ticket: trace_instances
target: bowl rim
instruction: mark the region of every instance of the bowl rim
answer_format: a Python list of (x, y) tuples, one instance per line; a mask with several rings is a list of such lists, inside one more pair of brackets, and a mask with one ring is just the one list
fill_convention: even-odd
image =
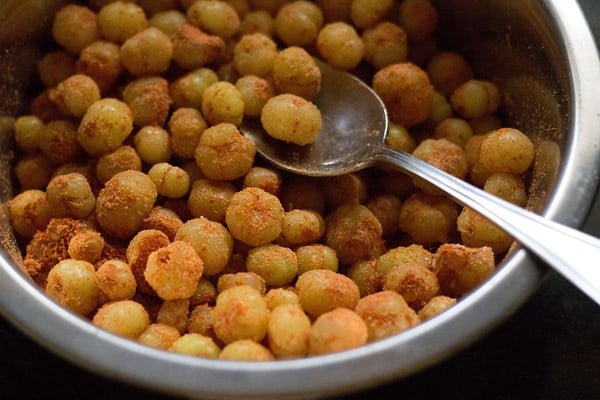
[[(260, 398), (287, 399), (320, 397), (345, 393), (363, 389), (414, 373), (441, 361), (468, 345), (489, 331), (496, 323), (512, 314), (529, 296), (543, 276), (543, 271), (529, 259), (525, 251), (519, 250), (512, 256), (510, 262), (496, 272), (484, 286), (489, 286), (489, 291), (477, 290), (437, 317), (422, 323), (401, 334), (351, 350), (317, 357), (261, 363), (211, 360), (186, 356), (155, 349), (109, 333), (52, 301), (19, 270), (5, 264), (4, 253), (0, 259), (0, 301), (2, 314), (24, 333), (50, 351), (95, 374), (166, 394), (182, 396), (187, 398), (218, 399)], [(489, 309), (490, 303), (484, 300), (490, 296), (496, 300), (497, 310)], [(415, 351), (414, 341), (419, 343), (419, 352)], [(467, 336), (464, 331), (464, 326), (471, 327)], [(440, 330), (444, 332), (443, 340), (439, 340)], [(28, 319), (27, 315), (36, 315), (36, 319)], [(488, 313), (490, 318), (479, 318)], [(524, 273), (515, 273), (518, 268)]]
[[(447, 358), (481, 337), (520, 307), (534, 291), (544, 274), (545, 268), (538, 265), (524, 250), (519, 249), (479, 288), (440, 315), (398, 335), (352, 350), (319, 357), (263, 363), (250, 363), (201, 359), (154, 349), (104, 331), (52, 301), (19, 269), (14, 267), (7, 252), (3, 248), (0, 252), (0, 313), (22, 332), (47, 349), (83, 368), (100, 375), (155, 391), (192, 398), (302, 398), (333, 395), (367, 388), (415, 373)], [(569, 112), (571, 116), (569, 128), (573, 135), (565, 151), (581, 155), (579, 162), (572, 161), (561, 167), (561, 176), (553, 192), (553, 201), (541, 212), (546, 217), (574, 227), (581, 227), (596, 191), (580, 191), (581, 187), (597, 187), (600, 168), (600, 135), (593, 135), (600, 130), (600, 115), (591, 108), (600, 96), (600, 89), (588, 82), (600, 82), (600, 67), (596, 45), (577, 1), (544, 1), (546, 10), (562, 36), (566, 67), (570, 75), (570, 93), (578, 94), (570, 99)], [(594, 166), (594, 174), (582, 174), (580, 167), (583, 163)]]

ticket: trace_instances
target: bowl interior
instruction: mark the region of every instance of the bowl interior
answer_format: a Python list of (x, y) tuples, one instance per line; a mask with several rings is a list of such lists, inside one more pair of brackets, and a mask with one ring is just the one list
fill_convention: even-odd
[[(504, 261), (496, 274), (480, 288), (442, 315), (398, 336), (351, 351), (317, 358), (255, 365), (194, 359), (151, 349), (101, 331), (48, 300), (20, 269), (20, 254), (3, 206), (0, 210), (0, 238), (3, 248), (0, 254), (0, 309), (16, 326), (51, 350), (80, 365), (101, 374), (170, 393), (192, 397), (297, 398), (340, 393), (408, 375), (436, 363), (467, 345), (514, 311), (534, 290), (543, 272), (522, 250), (516, 249)], [(600, 138), (593, 137), (592, 129), (600, 129), (598, 117), (589, 113), (590, 100), (599, 98), (585, 82), (599, 77), (584, 64), (586, 58), (594, 58), (592, 67), (598, 68), (593, 41), (576, 2), (563, 0), (548, 1), (514, 0), (493, 1), (465, 0), (433, 0), (440, 13), (440, 42), (445, 47), (463, 52), (473, 64), (479, 76), (492, 80), (501, 87), (504, 97), (504, 117), (507, 123), (529, 134), (537, 147), (535, 168), (529, 178), (532, 192), (529, 208), (576, 227), (583, 221), (595, 193), (599, 168)], [(0, 44), (4, 49), (0, 55), (0, 115), (13, 116), (23, 111), (30, 92), (35, 63), (44, 49), (52, 14), (64, 1), (8, 1), (0, 5)], [(0, 198), (4, 206), (11, 195), (10, 160), (10, 140), (0, 124)], [(569, 46), (575, 39), (579, 43), (578, 50)]]

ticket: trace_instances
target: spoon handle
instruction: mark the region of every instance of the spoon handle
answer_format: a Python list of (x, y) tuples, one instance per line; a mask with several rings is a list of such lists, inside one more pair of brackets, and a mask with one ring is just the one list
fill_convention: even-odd
[(384, 146), (378, 159), (393, 165), (412, 175), (426, 180), (460, 204), (470, 208), (484, 216), (510, 235), (524, 247), (551, 266), (600, 305), (600, 244), (600, 240), (590, 235), (550, 220), (496, 197), (425, 162), (407, 153), (391, 149)]

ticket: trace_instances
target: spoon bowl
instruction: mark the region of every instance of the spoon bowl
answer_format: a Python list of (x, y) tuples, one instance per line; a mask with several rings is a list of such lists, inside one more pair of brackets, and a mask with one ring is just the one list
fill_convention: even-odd
[(321, 61), (316, 60), (322, 74), (322, 87), (315, 101), (323, 116), (323, 126), (316, 140), (309, 145), (301, 146), (285, 143), (269, 136), (258, 121), (247, 121), (240, 127), (243, 133), (255, 141), (258, 153), (271, 163), (284, 170), (302, 175), (323, 177), (346, 174), (378, 164), (387, 164), (395, 167), (415, 178), (426, 181), (463, 206), (468, 207), (479, 213), (508, 233), (525, 248), (555, 269), (600, 305), (600, 269), (594, 267), (588, 261), (600, 259), (600, 240), (577, 230), (549, 220), (490, 194), (433, 166), (409, 153), (386, 146), (385, 139), (388, 128), (388, 116), (384, 103), (371, 88), (358, 78), (348, 73), (331, 67)]
[(308, 176), (334, 176), (361, 170), (374, 164), (378, 150), (383, 146), (388, 128), (387, 112), (385, 106), (371, 87), (354, 75), (337, 70), (322, 61), (314, 59), (322, 73), (322, 85), (315, 101), (322, 113), (322, 128), (315, 141), (309, 145), (301, 146), (275, 139), (265, 133), (259, 120), (246, 118), (241, 127), (244, 134), (255, 141), (258, 151), (263, 158), (283, 169), (290, 172)]

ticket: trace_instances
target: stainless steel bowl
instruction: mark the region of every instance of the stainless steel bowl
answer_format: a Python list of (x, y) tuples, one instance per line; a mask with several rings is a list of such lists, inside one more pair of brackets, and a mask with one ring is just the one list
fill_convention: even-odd
[[(3, 206), (0, 211), (3, 223), (0, 227), (0, 312), (16, 327), (51, 351), (92, 372), (142, 387), (189, 398), (303, 398), (339, 394), (369, 387), (412, 374), (435, 364), (466, 347), (515, 311), (534, 291), (545, 272), (525, 251), (517, 248), (504, 260), (494, 275), (478, 289), (441, 315), (397, 336), (350, 351), (308, 359), (262, 363), (225, 362), (201, 359), (155, 350), (115, 336), (99, 329), (49, 300), (28, 278), (20, 267), (20, 256)], [(594, 41), (576, 0), (489, 0), (435, 0), (441, 15), (443, 37), (447, 45), (466, 54), (480, 75), (497, 81), (506, 96), (505, 116), (510, 124), (530, 134), (538, 148), (532, 181), (533, 195), (530, 207), (551, 219), (576, 227), (581, 225), (596, 192), (600, 169), (600, 114), (595, 108), (600, 95), (600, 66)], [(35, 61), (45, 44), (50, 16), (63, 2), (38, 0), (17, 1), (7, 0), (0, 5), (0, 69), (0, 115), (17, 115), (27, 98), (30, 77), (35, 71)], [(4, 206), (11, 194), (9, 170), (10, 142), (4, 133), (0, 141), (0, 197)]]

